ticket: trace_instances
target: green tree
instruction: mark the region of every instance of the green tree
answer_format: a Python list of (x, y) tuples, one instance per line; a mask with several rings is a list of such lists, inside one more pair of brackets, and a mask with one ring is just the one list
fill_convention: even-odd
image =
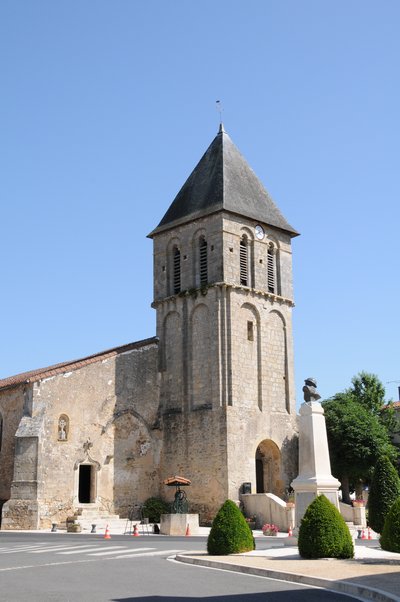
[(380, 418), (382, 408), (385, 403), (385, 388), (377, 375), (362, 371), (352, 378), (352, 386), (346, 391), (351, 395), (374, 415)]
[(398, 498), (392, 505), (386, 517), (382, 534), (380, 538), (380, 542), (382, 549), (400, 554), (400, 498)]
[(368, 409), (373, 415), (377, 417), (387, 430), (389, 434), (396, 431), (396, 426), (395, 413), (392, 402), (385, 403), (385, 388), (377, 375), (362, 371), (352, 378), (352, 386), (347, 391), (354, 399)]
[(372, 529), (378, 533), (382, 533), (386, 517), (395, 500), (400, 497), (400, 480), (396, 470), (388, 457), (384, 456), (377, 461), (374, 471), (372, 479), (368, 501), (368, 522)]
[(228, 499), (221, 507), (214, 519), (207, 542), (207, 550), (209, 554), (218, 555), (224, 555), (244, 552), (253, 550), (255, 548), (253, 535), (243, 515), (235, 503)]
[(350, 484), (357, 485), (370, 479), (373, 467), (381, 455), (386, 455), (394, 461), (398, 453), (391, 443), (387, 430), (378, 417), (373, 413), (368, 405), (358, 401), (351, 391), (347, 391), (336, 394), (333, 398), (323, 402), (325, 414), (332, 472), (341, 482), (344, 502), (350, 503)]
[(298, 544), (299, 552), (302, 557), (310, 559), (317, 558), (352, 558), (354, 555), (353, 541), (348, 528), (343, 518), (337, 509), (324, 495), (320, 495), (309, 505), (301, 522), (299, 531)]

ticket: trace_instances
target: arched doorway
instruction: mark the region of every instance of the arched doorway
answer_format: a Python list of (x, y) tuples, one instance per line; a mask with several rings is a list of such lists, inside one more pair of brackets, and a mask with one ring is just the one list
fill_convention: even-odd
[(283, 497), (283, 482), (281, 476), (281, 454), (277, 445), (271, 440), (263, 440), (257, 448), (255, 457), (256, 467), (256, 493), (272, 493), (280, 497)]

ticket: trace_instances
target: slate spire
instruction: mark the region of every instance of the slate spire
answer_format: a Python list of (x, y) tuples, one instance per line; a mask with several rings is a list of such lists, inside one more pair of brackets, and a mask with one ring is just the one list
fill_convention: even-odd
[(255, 174), (225, 131), (224, 127), (221, 121), (219, 131), (207, 150), (182, 187), (157, 227), (149, 236), (151, 237), (160, 232), (211, 214), (220, 211), (225, 211), (250, 218), (262, 223), (276, 227), (287, 232), (292, 236), (297, 236), (298, 232), (288, 223), (267, 192)]

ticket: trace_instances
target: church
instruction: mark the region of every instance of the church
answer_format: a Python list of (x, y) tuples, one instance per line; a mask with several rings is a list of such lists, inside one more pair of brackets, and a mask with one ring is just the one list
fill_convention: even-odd
[(154, 309), (156, 313), (156, 336), (82, 358), (39, 369), (0, 380), (0, 504), (2, 508), (2, 529), (45, 529), (76, 512), (86, 509), (125, 517), (152, 495), (171, 502), (173, 493), (162, 482), (174, 474), (192, 480), (188, 493), (189, 512), (199, 513), (201, 522), (210, 521), (225, 499), (239, 500), (241, 492), (269, 492), (281, 497), (297, 473), (297, 427), (293, 362), (292, 311), (293, 306), (291, 240), (299, 234), (286, 220), (222, 126), (155, 229), (149, 234), (154, 246)]

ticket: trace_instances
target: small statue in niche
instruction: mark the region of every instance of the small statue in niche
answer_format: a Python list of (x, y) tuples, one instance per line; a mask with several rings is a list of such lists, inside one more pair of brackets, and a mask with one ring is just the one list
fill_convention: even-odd
[(67, 439), (67, 430), (68, 422), (65, 416), (61, 416), (59, 419), (58, 424), (58, 440), (61, 441), (66, 441)]
[(305, 380), (305, 384), (303, 387), (304, 398), (305, 402), (309, 402), (318, 401), (321, 397), (317, 390), (317, 383), (316, 379), (312, 378), (308, 378)]

